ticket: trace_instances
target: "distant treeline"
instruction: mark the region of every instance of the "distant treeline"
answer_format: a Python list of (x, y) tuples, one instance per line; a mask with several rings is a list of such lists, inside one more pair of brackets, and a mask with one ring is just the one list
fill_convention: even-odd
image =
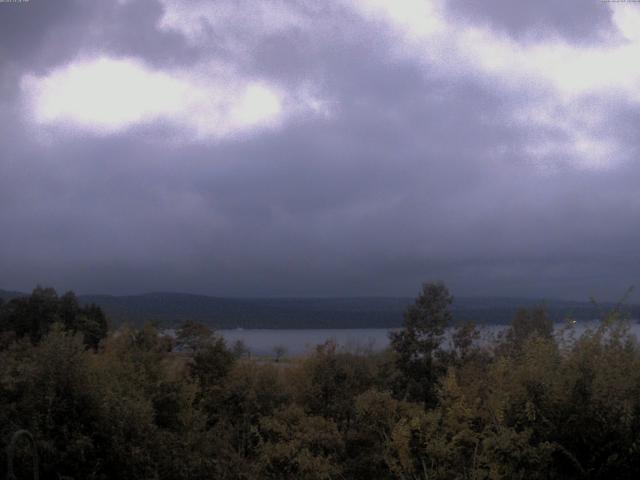
[[(598, 326), (578, 336), (570, 324), (554, 332), (553, 320), (541, 306), (517, 310), (507, 329), (491, 343), (479, 342), (479, 332), (471, 322), (453, 326), (452, 299), (444, 284), (426, 283), (418, 297), (404, 311), (402, 328), (390, 334), (390, 348), (381, 353), (342, 350), (329, 340), (302, 358), (251, 359), (241, 343), (230, 346), (206, 325), (193, 321), (183, 322), (171, 339), (149, 322), (142, 327), (122, 326), (108, 330), (100, 306), (81, 304), (71, 292), (60, 297), (51, 289), (37, 288), (31, 296), (14, 298), (0, 305), (0, 449), (9, 444), (15, 432), (27, 430), (38, 446), (40, 479), (262, 480), (415, 480), (636, 479), (640, 474), (640, 348), (619, 305), (604, 314)], [(11, 470), (6, 456), (0, 456), (0, 475), (9, 470), (7, 478), (32, 478), (31, 454), (24, 439), (15, 451)], [(452, 347), (443, 348), (445, 330), (452, 328)]]
[[(94, 295), (78, 296), (78, 301), (84, 305), (94, 304), (101, 307), (114, 325), (128, 323), (140, 326), (149, 321), (156, 321), (166, 327), (174, 327), (186, 320), (196, 320), (217, 329), (246, 328), (288, 328), (295, 329), (318, 328), (394, 328), (402, 325), (403, 313), (413, 300), (409, 298), (387, 298), (383, 297), (361, 298), (226, 298), (174, 293), (152, 293), (143, 295), (123, 296)], [(519, 308), (543, 304), (552, 320), (558, 322), (570, 318), (578, 320), (593, 320), (601, 317), (603, 312), (615, 306), (607, 303), (597, 306), (589, 302), (575, 302), (559, 300), (543, 300), (496, 298), (464, 298), (454, 298), (452, 308), (455, 322), (473, 321), (479, 324), (508, 324)], [(640, 305), (626, 306), (627, 314), (633, 318), (640, 318)], [(6, 299), (27, 295), (14, 292), (0, 292), (0, 297)]]

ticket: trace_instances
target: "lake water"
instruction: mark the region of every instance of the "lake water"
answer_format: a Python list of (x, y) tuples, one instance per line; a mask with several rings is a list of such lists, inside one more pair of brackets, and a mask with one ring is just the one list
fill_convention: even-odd
[[(389, 344), (389, 335), (390, 329), (380, 328), (362, 328), (358, 329), (323, 329), (289, 330), (250, 329), (220, 330), (216, 332), (222, 335), (230, 347), (238, 340), (242, 340), (253, 355), (273, 355), (275, 348), (280, 346), (284, 347), (288, 355), (301, 355), (314, 349), (318, 345), (328, 340), (334, 340), (340, 348), (350, 351), (372, 350), (377, 351), (384, 350)], [(507, 327), (503, 325), (489, 325), (480, 327), (481, 343), (489, 342), (497, 335)], [(574, 328), (576, 337), (580, 335), (587, 329), (597, 327), (598, 322), (579, 322)], [(631, 325), (631, 332), (640, 338), (640, 325), (635, 320)], [(556, 331), (565, 326), (564, 324), (557, 324)]]
[(389, 329), (285, 329), (281, 330), (265, 329), (236, 329), (232, 330), (216, 330), (223, 336), (230, 347), (238, 340), (242, 340), (248, 348), (252, 354), (261, 356), (266, 355), (273, 355), (275, 346), (283, 346), (289, 355), (301, 355), (312, 350), (318, 345), (330, 339), (334, 340), (340, 347), (351, 350), (365, 348), (369, 348), (376, 351), (382, 350), (389, 345)]
[[(379, 351), (385, 349), (389, 344), (389, 329), (292, 329), (288, 330), (260, 329), (217, 330), (217, 332), (223, 336), (230, 347), (238, 340), (242, 340), (253, 355), (264, 356), (273, 355), (275, 346), (281, 346), (285, 348), (288, 355), (300, 355), (311, 351), (318, 345), (330, 339), (334, 340), (341, 348), (349, 351), (368, 350)], [(481, 342), (488, 342), (507, 327), (501, 325), (481, 326)], [(596, 322), (580, 322), (574, 327), (576, 337), (589, 328), (594, 328), (599, 324)], [(631, 324), (631, 331), (640, 339), (640, 325), (634, 320)], [(562, 328), (565, 324), (557, 324), (556, 329)]]

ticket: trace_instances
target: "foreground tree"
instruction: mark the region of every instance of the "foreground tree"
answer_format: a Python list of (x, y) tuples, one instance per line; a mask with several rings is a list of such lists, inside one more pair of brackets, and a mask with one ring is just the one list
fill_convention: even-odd
[(181, 350), (192, 354), (202, 349), (211, 343), (214, 336), (213, 332), (207, 325), (191, 320), (185, 320), (176, 331), (176, 346)]
[[(553, 334), (544, 314), (521, 312), (498, 343), (476, 342), (477, 332), (471, 324), (451, 331), (451, 350), (441, 346), (450, 317), (451, 296), (441, 284), (427, 284), (406, 316), (405, 329), (394, 336), (395, 348), (380, 352), (346, 352), (330, 340), (298, 360), (294, 358), (283, 367), (272, 362), (239, 360), (209, 328), (190, 322), (180, 333), (180, 349), (173, 349), (173, 340), (150, 322), (139, 328), (124, 326), (112, 332), (97, 349), (87, 348), (86, 337), (76, 326), (82, 310), (71, 295), (62, 297), (62, 306), (47, 308), (58, 303), (52, 292), (41, 292), (29, 307), (41, 313), (47, 333), (33, 343), (28, 329), (0, 342), (0, 449), (5, 449), (15, 431), (26, 429), (34, 436), (40, 456), (40, 478), (193, 480), (288, 479), (418, 480), (435, 479), (487, 480), (536, 479), (636, 479), (640, 473), (640, 346), (632, 330), (616, 311), (580, 335), (572, 325)], [(29, 451), (19, 448), (14, 458), (17, 478), (30, 478)], [(8, 470), (7, 457), (0, 454), (0, 476)], [(50, 312), (59, 319), (47, 327)]]
[(507, 344), (513, 349), (520, 350), (528, 339), (534, 335), (546, 340), (551, 340), (553, 337), (553, 322), (542, 305), (531, 309), (519, 309), (512, 321), (510, 328), (507, 330), (506, 337)]
[(445, 285), (441, 283), (425, 283), (420, 294), (415, 301), (407, 310), (404, 317), (404, 326), (402, 330), (390, 333), (391, 345), (397, 356), (396, 364), (402, 374), (397, 393), (408, 400), (421, 401), (427, 406), (432, 406), (437, 398), (435, 389), (438, 379), (444, 372), (443, 366), (439, 364), (436, 357), (444, 337), (445, 329), (452, 322), (452, 315), (450, 309), (453, 299)]
[(93, 304), (82, 306), (73, 292), (68, 292), (60, 298), (54, 288), (45, 288), (37, 286), (30, 296), (14, 298), (4, 304), (0, 304), (0, 332), (6, 335), (12, 335), (19, 339), (27, 338), (36, 345), (49, 331), (54, 323), (60, 322), (66, 331), (73, 334), (80, 333), (85, 344), (95, 349), (101, 340), (106, 337), (108, 329), (107, 319), (101, 308)]

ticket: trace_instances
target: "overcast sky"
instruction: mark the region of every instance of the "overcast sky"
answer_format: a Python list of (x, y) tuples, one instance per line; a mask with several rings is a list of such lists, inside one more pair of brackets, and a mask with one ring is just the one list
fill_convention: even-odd
[(457, 296), (485, 295), (585, 299), (590, 295), (614, 300), (640, 278), (640, 4), (585, 0), (405, 0), (210, 0), (31, 0), (25, 3), (0, 3), (0, 288), (28, 290), (38, 283), (85, 293), (134, 293), (163, 290), (238, 296), (414, 295), (424, 280), (443, 279)]

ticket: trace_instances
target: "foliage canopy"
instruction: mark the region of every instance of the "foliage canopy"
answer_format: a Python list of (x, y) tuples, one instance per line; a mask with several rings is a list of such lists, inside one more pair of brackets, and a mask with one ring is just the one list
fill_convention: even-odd
[[(407, 310), (404, 329), (392, 337), (392, 348), (380, 353), (346, 351), (330, 340), (302, 358), (257, 359), (234, 353), (216, 333), (194, 322), (185, 323), (173, 339), (150, 323), (139, 329), (123, 326), (106, 334), (106, 323), (96, 309), (79, 306), (72, 293), (59, 297), (52, 290), (37, 288), (30, 298), (0, 305), (2, 340), (0, 347), (0, 440), (4, 447), (15, 430), (26, 429), (34, 435), (40, 452), (42, 478), (139, 479), (474, 479), (632, 479), (640, 474), (640, 347), (620, 315), (606, 316), (597, 327), (578, 336), (572, 325), (555, 332), (542, 309), (519, 312), (504, 335), (491, 342), (481, 342), (473, 324), (452, 325), (451, 296), (443, 284), (425, 284), (415, 304)], [(16, 457), (17, 478), (26, 478), (29, 468), (27, 448)]]

